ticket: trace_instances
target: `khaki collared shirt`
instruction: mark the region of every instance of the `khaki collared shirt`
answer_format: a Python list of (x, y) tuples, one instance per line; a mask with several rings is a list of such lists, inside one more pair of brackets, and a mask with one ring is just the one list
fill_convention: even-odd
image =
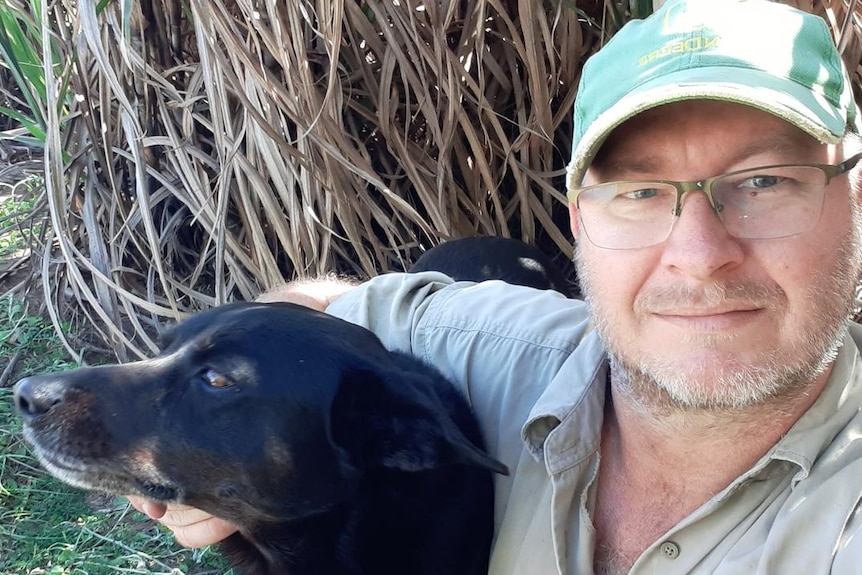
[[(490, 452), (509, 467), (511, 474), (496, 479), (496, 529), (489, 575), (583, 575), (592, 573), (595, 533), (591, 522), (607, 376), (606, 356), (597, 336), (590, 331), (585, 304), (555, 294), (493, 282), (452, 284), (447, 277), (433, 273), (393, 274), (374, 279), (337, 300), (327, 311), (374, 330), (388, 348), (407, 351), (434, 365), (462, 388), (481, 421)], [(854, 325), (846, 338), (827, 385), (818, 400), (760, 461), (649, 547), (632, 567), (631, 575), (715, 574), (722, 575), (767, 575), (862, 574), (862, 415), (862, 382), (859, 350), (862, 328)]]

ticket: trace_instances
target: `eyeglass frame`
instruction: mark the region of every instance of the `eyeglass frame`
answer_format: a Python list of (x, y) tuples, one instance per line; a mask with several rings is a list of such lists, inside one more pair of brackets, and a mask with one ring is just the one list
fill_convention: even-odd
[[(579, 197), (583, 192), (611, 185), (632, 184), (661, 184), (673, 186), (676, 191), (675, 205), (673, 211), (673, 222), (681, 215), (682, 207), (682, 198), (686, 193), (694, 191), (703, 191), (711, 207), (715, 212), (716, 204), (712, 192), (712, 184), (716, 181), (742, 173), (785, 168), (813, 168), (821, 170), (826, 178), (824, 190), (829, 186), (833, 179), (850, 171), (862, 160), (862, 150), (839, 163), (835, 164), (779, 164), (742, 169), (700, 180), (686, 181), (664, 180), (657, 179), (651, 180), (618, 180), (599, 183), (571, 189), (567, 193), (567, 200), (578, 208), (580, 217)], [(660, 244), (663, 240), (652, 244), (628, 248), (605, 248), (608, 249), (635, 249)], [(667, 234), (672, 233), (672, 224)], [(582, 226), (586, 227), (581, 219)]]

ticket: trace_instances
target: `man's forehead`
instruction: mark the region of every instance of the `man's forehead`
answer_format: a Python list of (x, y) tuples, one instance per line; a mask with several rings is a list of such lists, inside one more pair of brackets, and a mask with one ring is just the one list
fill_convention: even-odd
[(743, 123), (747, 125), (762, 124), (777, 132), (796, 133), (809, 137), (804, 131), (772, 113), (753, 106), (733, 102), (704, 98), (698, 98), (672, 102), (648, 108), (628, 119), (611, 131), (611, 135), (624, 131), (630, 126), (634, 125), (640, 130), (655, 126), (661, 128), (671, 128), (685, 122), (692, 121), (696, 122), (719, 117)]
[(622, 162), (630, 169), (644, 168), (644, 172), (669, 160), (665, 156), (676, 148), (681, 149), (694, 143), (704, 146), (718, 146), (718, 138), (724, 138), (723, 147), (732, 149), (733, 158), (740, 161), (761, 155), (803, 157), (823, 148), (823, 144), (793, 125), (767, 112), (740, 104), (703, 100), (697, 100), (668, 104), (647, 110), (628, 120), (612, 131), (601, 146), (592, 164), (602, 166)]

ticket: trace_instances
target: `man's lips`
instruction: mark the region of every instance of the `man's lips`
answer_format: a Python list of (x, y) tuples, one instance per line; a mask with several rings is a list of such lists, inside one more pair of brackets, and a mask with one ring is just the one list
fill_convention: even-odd
[(710, 305), (706, 306), (702, 305), (678, 305), (656, 306), (650, 311), (656, 315), (681, 316), (685, 317), (690, 316), (695, 317), (720, 315), (730, 313), (756, 311), (763, 309), (764, 305), (748, 303), (725, 303), (727, 304)]
[(757, 308), (749, 307), (743, 308), (736, 307), (732, 308), (700, 309), (671, 309), (651, 313), (656, 317), (675, 326), (689, 330), (702, 331), (716, 331), (737, 328), (755, 319), (762, 314), (764, 308)]

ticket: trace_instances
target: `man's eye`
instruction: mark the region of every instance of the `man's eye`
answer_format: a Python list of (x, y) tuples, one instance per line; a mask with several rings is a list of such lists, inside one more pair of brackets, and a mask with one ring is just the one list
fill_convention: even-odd
[(654, 198), (659, 194), (659, 190), (655, 188), (644, 188), (630, 191), (623, 194), (625, 198), (631, 199), (638, 200)]
[(773, 175), (758, 175), (746, 179), (741, 182), (739, 186), (740, 188), (749, 189), (766, 189), (779, 185), (782, 179), (781, 177)]
[(214, 388), (225, 388), (233, 385), (233, 381), (226, 376), (212, 369), (209, 369), (201, 373), (201, 377), (208, 386)]

